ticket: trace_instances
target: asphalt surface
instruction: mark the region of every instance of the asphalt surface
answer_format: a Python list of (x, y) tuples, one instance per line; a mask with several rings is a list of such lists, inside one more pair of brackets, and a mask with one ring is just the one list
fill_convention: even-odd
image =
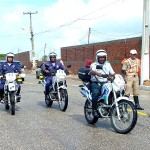
[(24, 82), (22, 85), (22, 89), (21, 93), (22, 97), (21, 102), (16, 104), (16, 113), (13, 117), (10, 113), (10, 111), (6, 111), (3, 104), (0, 104), (0, 150), (48, 150), (94, 150), (101, 149), (105, 150), (109, 149), (114, 150), (141, 150), (149, 150), (150, 144), (150, 116), (149, 118), (150, 110), (150, 92), (148, 91), (140, 90), (140, 102), (142, 107), (144, 107), (144, 111), (140, 111), (138, 116), (138, 120), (136, 125), (134, 129), (129, 133), (124, 135), (116, 133), (111, 126), (109, 118), (105, 119), (101, 119), (94, 125), (89, 125), (86, 121), (84, 117), (84, 107), (85, 99), (79, 92), (79, 86), (82, 82), (75, 78), (69, 77), (67, 79), (69, 102), (66, 112), (61, 112), (59, 109), (58, 103), (54, 102), (51, 108), (46, 107), (44, 100), (44, 95), (43, 93), (44, 89), (41, 84), (38, 84), (38, 80), (35, 78), (35, 74), (27, 74)]

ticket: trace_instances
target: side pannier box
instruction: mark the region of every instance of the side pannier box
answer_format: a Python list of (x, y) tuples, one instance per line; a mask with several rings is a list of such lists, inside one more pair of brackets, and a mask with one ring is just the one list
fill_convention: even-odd
[(90, 70), (90, 68), (84, 67), (80, 68), (78, 71), (78, 75), (79, 79), (83, 81), (84, 82), (90, 82), (91, 77), (92, 76), (88, 74)]

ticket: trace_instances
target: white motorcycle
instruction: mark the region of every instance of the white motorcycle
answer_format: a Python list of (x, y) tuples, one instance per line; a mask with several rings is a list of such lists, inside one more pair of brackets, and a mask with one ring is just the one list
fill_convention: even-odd
[[(92, 111), (92, 94), (90, 89), (91, 87), (91, 83), (89, 82), (83, 82), (83, 85), (80, 85), (80, 91), (83, 96), (87, 99), (85, 103), (84, 110), (84, 114), (86, 119), (89, 124), (93, 124), (97, 122), (99, 118), (107, 118), (109, 117), (111, 121), (111, 124), (114, 130), (119, 133), (124, 134), (128, 133), (129, 132), (135, 127), (137, 120), (137, 112), (132, 100), (131, 100), (128, 98), (123, 96), (124, 92), (125, 83), (123, 78), (121, 75), (117, 74), (115, 75), (115, 79), (109, 78), (110, 81), (109, 81), (102, 86), (98, 99), (97, 104), (97, 110), (99, 117), (97, 117), (93, 116)], [(96, 83), (99, 84), (101, 87), (101, 83)]]
[(8, 110), (10, 106), (11, 108), (11, 114), (14, 115), (15, 115), (15, 105), (17, 97), (16, 94), (18, 90), (18, 85), (16, 81), (17, 77), (17, 74), (15, 73), (6, 73), (5, 78), (6, 82), (5, 80), (4, 91), (4, 99), (5, 109), (6, 109)]
[[(46, 97), (45, 100), (46, 105), (50, 107), (53, 103), (53, 101), (57, 101), (59, 105), (59, 107), (61, 111), (65, 111), (67, 109), (68, 105), (68, 95), (67, 91), (66, 78), (66, 74), (64, 70), (59, 70), (61, 69), (57, 70), (56, 75), (55, 73), (51, 73), (52, 77), (53, 75), (52, 82), (52, 86), (49, 87), (49, 96), (48, 100)], [(45, 83), (45, 78), (44, 81), (42, 83), (45, 88), (46, 81)]]

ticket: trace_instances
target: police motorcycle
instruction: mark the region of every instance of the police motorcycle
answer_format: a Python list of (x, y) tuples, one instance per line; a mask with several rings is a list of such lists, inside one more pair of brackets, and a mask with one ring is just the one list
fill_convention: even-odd
[[(108, 78), (108, 82), (104, 84), (103, 85), (97, 81), (97, 84), (102, 85), (101, 90), (98, 98), (97, 105), (97, 110), (99, 117), (97, 117), (93, 116), (92, 111), (92, 94), (90, 89), (91, 87), (91, 83), (90, 79), (91, 77), (89, 74), (89, 68), (80, 68), (78, 73), (78, 77), (82, 80), (83, 84), (79, 86), (80, 88), (80, 92), (86, 99), (86, 101), (84, 107), (84, 113), (86, 121), (90, 124), (93, 124), (97, 122), (99, 118), (110, 118), (111, 124), (113, 128), (117, 133), (124, 134), (128, 133), (135, 127), (137, 120), (137, 112), (132, 100), (124, 96), (123, 97), (125, 84), (123, 77), (121, 75), (117, 74), (116, 74), (114, 79), (112, 76), (107, 75), (103, 75), (104, 78)], [(99, 69), (103, 69), (102, 65), (99, 65), (95, 68)]]
[[(66, 110), (68, 106), (68, 94), (67, 90), (66, 77), (68, 75), (68, 71), (65, 71), (60, 69), (55, 72), (49, 72), (49, 75), (53, 76), (52, 81), (52, 86), (49, 87), (49, 99), (45, 98), (45, 102), (48, 107), (52, 106), (53, 102), (53, 101), (57, 101), (59, 105), (60, 110), (62, 111), (66, 111)], [(42, 84), (45, 88), (46, 81), (45, 83), (45, 78), (42, 82)], [(68, 65), (67, 68), (70, 68), (71, 66), (72, 65)]]
[(18, 85), (16, 81), (18, 74), (19, 73), (15, 73), (13, 72), (11, 73), (6, 73), (4, 77), (3, 78), (5, 79), (4, 90), (4, 99), (5, 109), (8, 110), (10, 106), (11, 108), (11, 114), (14, 115), (15, 115), (15, 103), (17, 102), (17, 98), (18, 98), (16, 95), (16, 94), (18, 90)]

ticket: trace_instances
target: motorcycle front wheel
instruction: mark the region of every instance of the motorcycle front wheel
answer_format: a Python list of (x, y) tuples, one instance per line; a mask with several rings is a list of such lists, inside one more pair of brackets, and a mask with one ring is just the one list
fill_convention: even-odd
[(114, 130), (118, 133), (123, 134), (129, 133), (135, 126), (137, 122), (137, 113), (136, 109), (134, 105), (131, 101), (126, 100), (122, 100), (118, 102), (118, 106), (120, 115), (120, 121), (118, 118), (116, 107), (114, 104), (112, 108), (111, 109), (111, 113), (110, 117), (112, 126)]
[(61, 111), (66, 111), (66, 110), (68, 106), (68, 94), (66, 89), (61, 89), (60, 92), (60, 96), (59, 107)]
[(5, 109), (8, 110), (9, 109), (8, 96), (5, 96), (5, 100), (4, 101), (5, 105)]
[(98, 118), (94, 116), (93, 117), (92, 110), (92, 103), (88, 100), (86, 100), (84, 108), (84, 113), (86, 121), (90, 124), (95, 124), (98, 120)]
[(12, 92), (9, 94), (10, 98), (11, 110), (11, 114), (14, 115), (15, 115), (15, 92)]

